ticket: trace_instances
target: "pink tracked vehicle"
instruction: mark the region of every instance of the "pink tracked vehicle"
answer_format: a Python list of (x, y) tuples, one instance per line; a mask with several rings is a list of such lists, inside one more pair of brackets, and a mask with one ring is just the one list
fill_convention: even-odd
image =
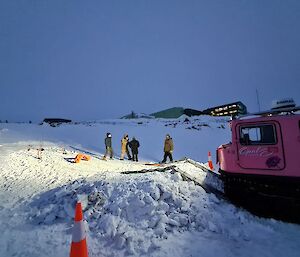
[(230, 123), (232, 135), (232, 142), (220, 146), (217, 150), (217, 162), (219, 163), (220, 171), (224, 184), (225, 193), (230, 197), (232, 196), (236, 197), (243, 192), (258, 192), (262, 194), (286, 197), (300, 198), (300, 106), (296, 107), (292, 99), (288, 99), (273, 103), (274, 107), (269, 111), (246, 115), (233, 119)]

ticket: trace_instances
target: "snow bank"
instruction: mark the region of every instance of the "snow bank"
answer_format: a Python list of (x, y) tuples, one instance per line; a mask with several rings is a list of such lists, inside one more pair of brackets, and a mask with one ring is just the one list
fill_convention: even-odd
[[(76, 180), (71, 183), (40, 195), (34, 198), (29, 205), (28, 211), (31, 223), (35, 225), (52, 225), (58, 223), (71, 223), (74, 215), (74, 207), (77, 200), (82, 202), (84, 214), (92, 237), (106, 246), (102, 251), (106, 251), (107, 256), (111, 251), (116, 255), (133, 255), (137, 256), (146, 255), (156, 252), (158, 255), (159, 250), (170, 236), (178, 233), (191, 232), (212, 233), (221, 235), (226, 238), (234, 241), (249, 240), (250, 236), (245, 228), (249, 226), (251, 215), (236, 208), (232, 205), (226, 205), (213, 195), (209, 195), (200, 187), (191, 182), (183, 181), (179, 173), (156, 173), (141, 176), (137, 175), (118, 175), (114, 182), (106, 181), (94, 181)], [(257, 229), (265, 229), (257, 225)], [(228, 225), (229, 221), (234, 227)], [(221, 211), (219, 206), (223, 207)]]

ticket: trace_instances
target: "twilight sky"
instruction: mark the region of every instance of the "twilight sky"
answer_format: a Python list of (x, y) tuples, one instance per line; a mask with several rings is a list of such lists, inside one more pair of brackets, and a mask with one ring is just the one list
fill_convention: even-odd
[(0, 0), (0, 120), (19, 121), (39, 121), (46, 117), (70, 118), (76, 120), (86, 120), (119, 117), (132, 111), (150, 113), (171, 107), (180, 106), (202, 110), (206, 108), (239, 100), (245, 103), (249, 111), (258, 111), (255, 89), (258, 89), (262, 110), (269, 109), (272, 100), (291, 96), (300, 106), (300, 0), (132, 0), (83, 1), (67, 0)]

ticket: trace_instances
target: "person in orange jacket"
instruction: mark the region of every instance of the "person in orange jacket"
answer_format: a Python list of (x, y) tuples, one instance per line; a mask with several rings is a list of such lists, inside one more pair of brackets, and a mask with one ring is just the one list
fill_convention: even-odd
[(132, 159), (129, 151), (128, 146), (129, 138), (127, 134), (125, 134), (121, 141), (121, 155), (120, 160), (124, 160), (125, 153), (127, 154), (128, 160), (131, 160)]
[(171, 163), (172, 161), (173, 163), (173, 158), (172, 154), (174, 149), (174, 146), (173, 141), (169, 134), (167, 134), (165, 139), (164, 146), (164, 157), (162, 163), (166, 163), (167, 157), (169, 157)]

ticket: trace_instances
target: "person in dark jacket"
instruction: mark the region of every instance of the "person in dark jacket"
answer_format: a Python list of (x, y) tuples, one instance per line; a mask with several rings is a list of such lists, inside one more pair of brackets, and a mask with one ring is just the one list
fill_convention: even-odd
[(167, 157), (169, 157), (171, 163), (172, 161), (173, 163), (173, 159), (172, 155), (174, 148), (173, 140), (172, 139), (168, 133), (166, 136), (166, 138), (164, 144), (164, 157), (162, 163), (166, 163)]
[(113, 157), (112, 139), (112, 137), (111, 133), (107, 133), (106, 135), (105, 142), (106, 151), (104, 157), (103, 155), (103, 160), (106, 160), (106, 156), (109, 155), (111, 160)]
[(132, 153), (132, 161), (134, 161), (138, 162), (138, 149), (140, 145), (138, 140), (134, 139), (136, 138), (134, 136), (131, 141), (128, 144), (131, 149)]

